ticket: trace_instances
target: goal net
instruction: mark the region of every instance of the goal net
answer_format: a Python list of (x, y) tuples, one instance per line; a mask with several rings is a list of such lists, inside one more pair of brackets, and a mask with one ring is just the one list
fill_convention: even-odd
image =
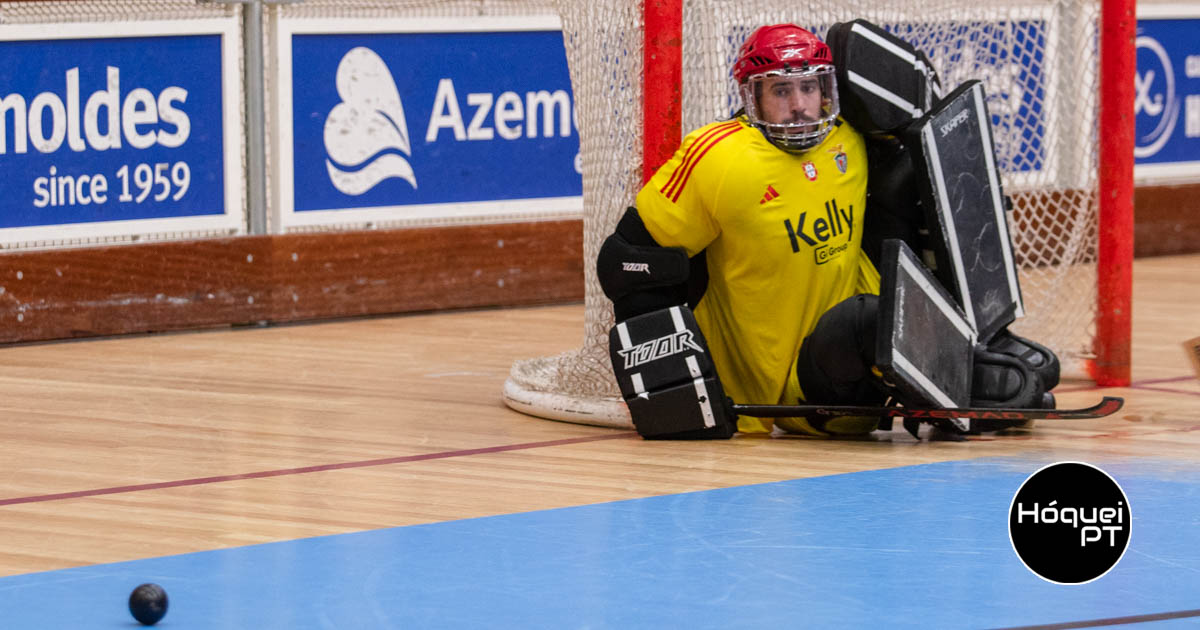
[[(970, 0), (844, 0), (838, 2), (802, 0), (682, 0), (682, 132), (728, 116), (741, 106), (729, 70), (741, 42), (759, 25), (791, 21), (823, 37), (832, 24), (863, 18), (890, 30), (930, 56), (946, 91), (968, 79), (981, 79), (986, 87), (1004, 190), (1015, 202), (1010, 221), (1026, 314), (1013, 331), (1052, 347), (1062, 358), (1066, 375), (1083, 376), (1095, 342), (1098, 222), (1097, 134), (1100, 0), (1026, 0), (997, 5)], [(596, 279), (594, 261), (599, 248), (642, 185), (643, 133), (644, 74), (643, 45), (659, 35), (644, 29), (643, 0), (559, 0), (558, 6), (576, 103), (583, 166), (585, 299), (582, 346), (557, 355), (516, 361), (504, 389), (504, 400), (513, 408), (536, 416), (602, 426), (632, 427), (611, 372), (607, 347), (613, 312)]]

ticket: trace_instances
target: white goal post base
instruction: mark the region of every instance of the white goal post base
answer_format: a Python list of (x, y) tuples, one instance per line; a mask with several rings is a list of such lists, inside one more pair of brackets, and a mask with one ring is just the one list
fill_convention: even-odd
[(511, 379), (505, 382), (503, 390), (503, 400), (507, 406), (522, 413), (547, 419), (589, 425), (625, 429), (635, 429), (626, 405), (621, 398), (583, 399), (573, 395), (539, 391), (525, 387)]

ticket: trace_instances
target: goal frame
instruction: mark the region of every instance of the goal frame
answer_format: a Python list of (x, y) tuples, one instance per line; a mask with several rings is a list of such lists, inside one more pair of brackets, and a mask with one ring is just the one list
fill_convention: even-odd
[[(950, 25), (952, 38), (941, 39), (921, 30), (913, 32), (954, 83), (976, 77), (996, 86), (999, 102), (1021, 93), (1000, 116), (1000, 127), (1008, 136), (1006, 161), (1018, 251), (1027, 307), (1031, 294), (1041, 296), (1016, 331), (1060, 351), (1065, 375), (1093, 379), (1099, 386), (1124, 386), (1130, 383), (1133, 231), (1133, 178), (1136, 0), (1014, 0), (1014, 5), (981, 14), (970, 0), (950, 0), (920, 9), (933, 19), (927, 26)], [(721, 67), (731, 63), (731, 44), (754, 24), (798, 15), (826, 28), (853, 12), (883, 23), (903, 23), (907, 14), (864, 0), (826, 10), (774, 9), (776, 5), (749, 0), (593, 0), (592, 9), (576, 11), (578, 0), (558, 0), (577, 99), (584, 181), (585, 320), (583, 346), (555, 355), (516, 360), (503, 391), (504, 403), (516, 410), (542, 418), (630, 429), (631, 421), (608, 364), (607, 331), (613, 316), (592, 265), (604, 234), (610, 233), (617, 208), (675, 154), (685, 125), (694, 128), (698, 111), (707, 117), (736, 105)], [(714, 11), (714, 21), (734, 17), (735, 25), (716, 46), (698, 46), (694, 34), (712, 38), (700, 11)], [(1037, 69), (1027, 87), (1006, 69), (989, 70), (1016, 58), (1018, 70), (1029, 60)], [(706, 94), (712, 81), (724, 82), (725, 95)], [(1005, 51), (1021, 41), (1017, 58)], [(641, 139), (628, 141), (635, 126)], [(942, 13), (962, 7), (964, 14)], [(1080, 53), (1062, 53), (1059, 45)], [(1044, 117), (1029, 119), (1035, 109)]]
[[(1090, 375), (1099, 386), (1128, 386), (1131, 380), (1132, 289), (1135, 119), (1133, 113), (1136, 62), (1136, 0), (1101, 0), (1099, 39), (1100, 69), (1098, 103), (1099, 113), (1098, 198), (1097, 295), (1094, 347), (1096, 357), (1088, 364)], [(677, 148), (682, 131), (682, 74), (683, 0), (644, 0), (643, 97), (643, 181), (648, 181), (658, 167), (667, 161)]]

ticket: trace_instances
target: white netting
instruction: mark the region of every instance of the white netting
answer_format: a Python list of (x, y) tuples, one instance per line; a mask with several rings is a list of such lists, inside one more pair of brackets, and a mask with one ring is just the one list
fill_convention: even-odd
[[(1095, 308), (1097, 221), (1096, 196), (1096, 116), (1098, 0), (1034, 0), (997, 6), (972, 0), (822, 0), (684, 0), (683, 25), (683, 132), (727, 116), (739, 106), (729, 71), (737, 47), (757, 25), (791, 21), (823, 35), (831, 24), (861, 17), (891, 29), (931, 56), (945, 86), (952, 87), (971, 77), (985, 81), (991, 111), (999, 120), (994, 130), (1005, 189), (1015, 203), (1011, 224), (1027, 314), (1013, 329), (1056, 349), (1069, 373), (1079, 373), (1090, 353)], [(506, 402), (516, 409), (544, 417), (605, 426), (631, 426), (608, 363), (607, 335), (612, 323), (611, 306), (597, 284), (593, 262), (599, 247), (640, 187), (641, 144), (642, 0), (562, 0), (558, 1), (580, 128), (583, 170), (586, 307), (583, 347), (558, 355), (515, 362), (504, 392)]]

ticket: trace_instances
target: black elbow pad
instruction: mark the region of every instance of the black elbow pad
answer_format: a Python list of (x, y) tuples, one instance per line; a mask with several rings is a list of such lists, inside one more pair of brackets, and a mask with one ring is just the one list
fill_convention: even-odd
[(635, 208), (629, 208), (619, 223), (615, 232), (606, 239), (597, 257), (597, 277), (605, 294), (614, 304), (614, 312), (618, 321), (640, 314), (685, 303), (687, 299), (687, 280), (689, 272), (689, 259), (682, 248), (666, 248), (657, 244), (646, 229)]

